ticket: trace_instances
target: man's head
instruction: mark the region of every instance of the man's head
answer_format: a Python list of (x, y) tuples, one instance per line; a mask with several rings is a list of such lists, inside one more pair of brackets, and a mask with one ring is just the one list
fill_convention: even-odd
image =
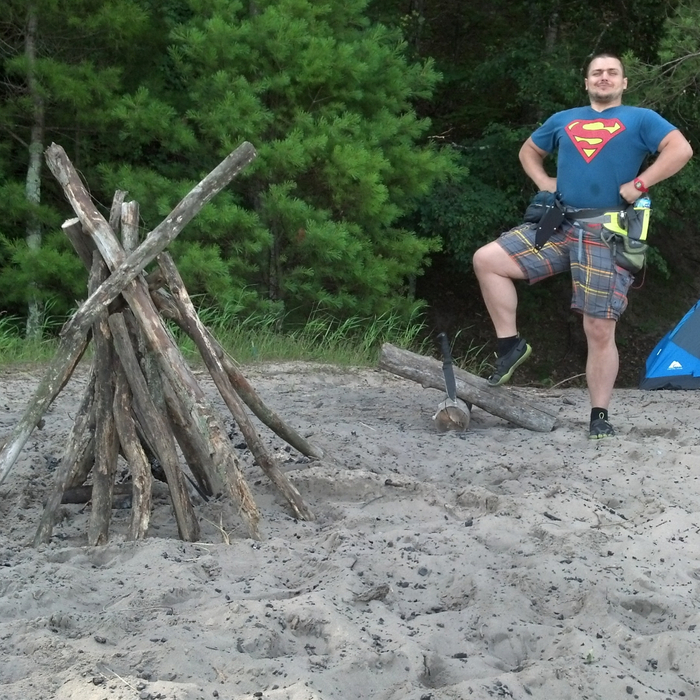
[(615, 54), (603, 53), (593, 56), (589, 61), (586, 69), (585, 86), (593, 107), (604, 108), (620, 105), (622, 100), (622, 95), (627, 86), (627, 80), (622, 62)]

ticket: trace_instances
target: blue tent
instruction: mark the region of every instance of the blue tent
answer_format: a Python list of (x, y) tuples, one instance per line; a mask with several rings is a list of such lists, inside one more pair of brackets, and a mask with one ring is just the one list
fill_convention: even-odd
[(642, 374), (639, 389), (700, 389), (700, 301), (694, 305), (673, 330), (662, 338), (647, 359), (645, 370)]

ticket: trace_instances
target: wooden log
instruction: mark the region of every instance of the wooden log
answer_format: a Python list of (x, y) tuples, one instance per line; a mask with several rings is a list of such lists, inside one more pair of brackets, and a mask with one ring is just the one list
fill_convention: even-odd
[[(127, 192), (121, 190), (117, 190), (113, 198), (110, 210), (110, 213), (108, 221), (110, 227), (115, 234), (115, 235), (119, 236), (121, 228), (121, 222), (122, 208)], [(136, 247), (134, 246), (128, 251), (130, 252)]]
[(72, 484), (77, 471), (81, 469), (86, 459), (92, 464), (94, 452), (94, 402), (95, 372), (93, 366), (83, 397), (67, 439), (66, 446), (56, 471), (54, 485), (47, 501), (33, 541), (35, 547), (50, 542), (58, 508), (62, 501), (63, 494)]
[[(327, 456), (320, 447), (309, 442), (288, 425), (280, 416), (266, 405), (228, 354), (212, 334), (205, 326), (201, 326), (202, 332), (208, 343), (221, 363), (235, 391), (252, 412), (268, 427), (280, 437), (302, 454), (315, 459), (322, 459)], [(162, 315), (166, 318), (173, 321), (186, 333), (190, 336), (189, 327), (172, 298), (166, 294), (162, 289), (152, 291), (151, 296)], [(163, 278), (162, 273), (157, 275), (158, 281)], [(153, 273), (154, 279), (157, 273)]]
[[(241, 515), (246, 523), (251, 537), (259, 538), (258, 525), (260, 514), (242, 472), (223, 425), (205, 398), (174, 340), (165, 327), (153, 304), (144, 280), (133, 278), (121, 291), (139, 323), (149, 346), (157, 359), (161, 370), (193, 414), (202, 430), (206, 425), (207, 437), (211, 445), (214, 464), (234, 501), (239, 505)], [(64, 192), (78, 215), (85, 230), (91, 235), (107, 264), (113, 271), (112, 277), (119, 272), (124, 264), (147, 245), (155, 230), (125, 262), (123, 251), (111, 228), (93, 204), (89, 194), (82, 184), (73, 166), (67, 158), (61, 158), (57, 171), (61, 175)]]
[(258, 525), (260, 514), (240, 468), (238, 459), (229, 440), (223, 423), (211, 405), (179, 350), (176, 343), (163, 324), (162, 320), (153, 306), (145, 282), (139, 281), (132, 283), (137, 289), (126, 289), (123, 293), (142, 329), (161, 371), (185, 406), (188, 414), (192, 416), (192, 422), (208, 446), (208, 451), (220, 482), (225, 486), (233, 500), (238, 505), (251, 537), (259, 538)]
[(140, 240), (139, 227), (139, 205), (135, 202), (127, 202), (121, 204), (121, 232), (122, 244), (124, 251), (127, 255), (137, 248)]
[(131, 407), (133, 399), (126, 374), (120, 364), (116, 379), (114, 394), (113, 410), (115, 425), (124, 456), (128, 463), (132, 477), (132, 482), (130, 486), (131, 504), (131, 518), (128, 539), (133, 540), (143, 539), (147, 532), (149, 523), (152, 498), (152, 478), (150, 465), (142, 446), (135, 426)]
[(199, 537), (199, 526), (185, 485), (172, 435), (166, 422), (153, 403), (131, 342), (128, 330), (122, 314), (112, 314), (108, 320), (114, 339), (115, 348), (122, 364), (134, 399), (134, 405), (141, 427), (146, 433), (166, 474), (180, 537), (186, 541), (196, 541)]
[(165, 327), (152, 302), (144, 281), (136, 280), (124, 290), (123, 294), (138, 321), (160, 370), (169, 381), (179, 398), (183, 402), (195, 425), (207, 444), (212, 463), (220, 480), (239, 507), (251, 537), (259, 538), (258, 525), (260, 515), (249, 488), (241, 471), (238, 459), (227, 436), (224, 425), (207, 399), (192, 372), (182, 356), (176, 343)]
[[(79, 486), (68, 489), (63, 493), (61, 500), (61, 504), (82, 504), (90, 502), (92, 499), (93, 487), (92, 483)], [(112, 509), (124, 509), (132, 507), (133, 495), (132, 483), (125, 483), (123, 484), (115, 484), (112, 491)]]
[(228, 377), (212, 345), (192, 303), (183, 281), (170, 255), (165, 252), (158, 257), (158, 262), (183, 319), (187, 325), (189, 335), (193, 338), (214, 382), (240, 429), (248, 447), (267, 476), (287, 500), (297, 518), (304, 520), (314, 520), (313, 514), (304, 502), (298, 490), (287, 478), (263, 445)]
[[(108, 543), (112, 504), (112, 492), (116, 470), (118, 453), (118, 443), (113, 414), (113, 378), (114, 354), (108, 322), (109, 314), (106, 307), (93, 326), (93, 335), (95, 354), (95, 371), (96, 375), (95, 392), (96, 425), (95, 430), (95, 457), (93, 471), (93, 484), (92, 505), (88, 522), (88, 543), (94, 546)], [(95, 250), (89, 286), (91, 292), (107, 278), (107, 268), (99, 253)]]
[(65, 235), (67, 236), (86, 268), (90, 270), (92, 263), (92, 255), (96, 248), (91, 238), (85, 234), (78, 218), (72, 218), (62, 223), (62, 229)]
[[(115, 411), (115, 418), (122, 416), (120, 424), (120, 436), (127, 453), (126, 458), (132, 469), (134, 494), (129, 539), (139, 539), (145, 536), (150, 518), (150, 506), (153, 481), (151, 473), (150, 460), (156, 458), (156, 450), (139, 424), (134, 424), (131, 412)], [(155, 409), (165, 415), (165, 402), (162, 392), (162, 379), (152, 352), (148, 349), (143, 335), (130, 310), (126, 310), (124, 316), (132, 341), (142, 359), (141, 363), (149, 393), (155, 405)], [(122, 243), (125, 253), (129, 254), (138, 247), (140, 238), (139, 223), (139, 207), (137, 202), (124, 202), (124, 197), (116, 193), (110, 217), (110, 228), (116, 233), (115, 218), (120, 222)], [(208, 474), (195, 462), (190, 468), (199, 484), (198, 489), (200, 493), (208, 488)], [(131, 396), (128, 385), (128, 379), (124, 377), (126, 382), (124, 401)], [(147, 456), (144, 445), (151, 456)]]
[[(490, 387), (486, 380), (455, 367), (454, 371), (458, 397), (475, 405), (490, 413), (522, 427), (539, 432), (549, 432), (554, 428), (557, 420), (555, 413), (539, 405), (508, 387)], [(379, 362), (379, 368), (410, 380), (420, 383), (423, 387), (427, 387), (444, 390), (444, 378), (441, 361), (405, 350), (387, 343), (382, 346)]]
[[(68, 380), (87, 346), (87, 333), (103, 307), (112, 302), (121, 292), (125, 285), (135, 278), (181, 231), (206, 203), (227, 185), (256, 155), (254, 148), (247, 142), (240, 146), (186, 195), (165, 220), (150, 233), (142, 244), (120, 264), (107, 281), (85, 301), (62, 329), (58, 349), (24, 414), (0, 449), (0, 484), (6, 479), (31, 433), (55, 398)], [(48, 166), (62, 185), (69, 176), (61, 164), (69, 161), (60, 147), (54, 144), (45, 153)]]
[[(145, 378), (149, 394), (157, 410), (162, 414), (179, 444), (178, 431), (170, 418), (165, 397), (164, 386), (169, 382), (160, 369), (157, 353), (150, 349), (142, 329), (128, 306), (123, 312), (123, 316), (126, 323), (133, 346), (137, 352), (138, 359)], [(211, 485), (215, 472), (207, 444), (196, 460), (187, 462), (197, 483), (195, 487), (200, 494), (212, 495)], [(157, 459), (155, 449), (137, 421), (137, 431), (150, 460)], [(187, 412), (187, 408), (183, 407), (183, 412)], [(219, 492), (224, 491), (221, 485)], [(209, 459), (203, 458), (205, 453)]]
[(220, 495), (227, 491), (227, 487), (216, 468), (206, 430), (200, 426), (172, 386), (166, 377), (161, 384), (161, 389), (164, 401), (172, 431), (184, 457), (197, 482), (200, 489), (207, 497)]

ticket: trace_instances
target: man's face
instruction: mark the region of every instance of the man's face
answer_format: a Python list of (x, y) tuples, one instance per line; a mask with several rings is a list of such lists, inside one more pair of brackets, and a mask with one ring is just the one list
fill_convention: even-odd
[(585, 82), (586, 89), (592, 102), (609, 106), (613, 106), (621, 104), (622, 95), (627, 86), (627, 79), (623, 75), (622, 65), (617, 58), (601, 57), (593, 60), (590, 64)]

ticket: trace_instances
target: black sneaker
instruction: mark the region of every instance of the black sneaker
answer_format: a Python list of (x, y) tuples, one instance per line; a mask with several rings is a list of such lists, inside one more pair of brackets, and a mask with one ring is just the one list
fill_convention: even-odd
[(497, 357), (495, 370), (491, 376), (487, 380), (489, 386), (500, 386), (509, 381), (515, 369), (523, 363), (531, 354), (532, 348), (524, 339), (520, 339), (516, 345), (507, 353), (503, 356)]
[(589, 439), (594, 440), (609, 438), (615, 436), (615, 432), (611, 424), (606, 420), (602, 418), (598, 418), (591, 421), (589, 432)]

